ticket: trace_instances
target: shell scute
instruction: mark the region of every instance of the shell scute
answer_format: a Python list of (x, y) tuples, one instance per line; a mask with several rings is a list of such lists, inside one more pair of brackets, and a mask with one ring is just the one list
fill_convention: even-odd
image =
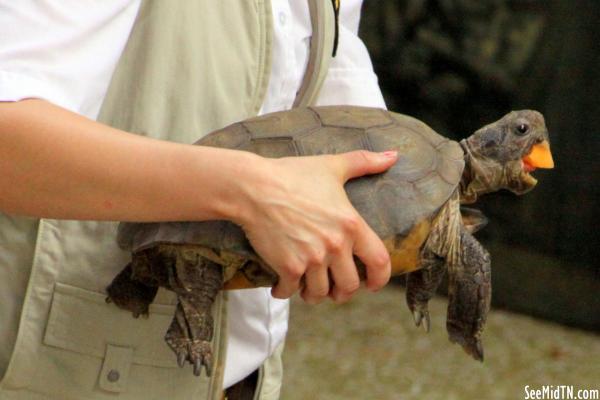
[(364, 129), (373, 127), (390, 125), (394, 122), (392, 117), (385, 110), (370, 108), (346, 106), (327, 106), (325, 107), (319, 107), (311, 108), (319, 117), (324, 126), (356, 128), (360, 128)]
[[(324, 126), (313, 134), (308, 134), (298, 139), (299, 145), (301, 149), (301, 154), (309, 155), (336, 154), (357, 150), (368, 149), (369, 145), (363, 129), (356, 129)], [(325, 135), (328, 140), (322, 140)]]
[(321, 122), (315, 113), (309, 109), (304, 108), (273, 113), (243, 121), (241, 124), (247, 131), (253, 139), (268, 138), (273, 138), (281, 136), (295, 137), (314, 130), (321, 127)]
[(393, 180), (400, 180), (415, 181), (431, 173), (435, 170), (438, 154), (428, 141), (418, 134), (410, 130), (404, 131), (398, 134), (398, 127), (395, 125), (384, 129), (370, 129), (367, 133), (369, 141), (374, 151), (379, 151), (394, 150), (398, 152), (398, 160), (390, 171), (390, 175), (393, 175)]
[(426, 124), (418, 119), (402, 114), (392, 113), (393, 117), (399, 125), (412, 132), (420, 136), (430, 144), (436, 148), (439, 144), (447, 139), (441, 136)]
[(251, 138), (249, 133), (242, 124), (238, 123), (214, 132), (205, 136), (196, 142), (194, 144), (206, 146), (236, 149), (244, 146)]
[(291, 137), (280, 137), (270, 138), (264, 137), (266, 138), (252, 139), (243, 146), (238, 149), (255, 153), (265, 157), (276, 158), (301, 155), (301, 153), (297, 146), (296, 141)]

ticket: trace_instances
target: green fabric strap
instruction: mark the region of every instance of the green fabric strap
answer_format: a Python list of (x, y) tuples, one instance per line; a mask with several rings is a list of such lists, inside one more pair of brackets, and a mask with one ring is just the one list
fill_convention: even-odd
[(294, 103), (294, 107), (302, 107), (313, 105), (317, 98), (323, 83), (326, 77), (328, 69), (337, 39), (336, 32), (337, 27), (335, 2), (333, 7), (329, 0), (309, 0), (309, 6), (312, 28), (312, 35), (310, 43), (310, 53), (306, 72)]

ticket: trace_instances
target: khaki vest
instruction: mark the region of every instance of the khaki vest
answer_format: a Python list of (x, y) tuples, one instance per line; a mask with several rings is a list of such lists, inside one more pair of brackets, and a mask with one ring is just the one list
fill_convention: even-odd
[[(130, 256), (115, 245), (117, 223), (23, 218), (0, 213), (0, 281), (10, 283), (0, 287), (0, 400), (97, 399), (221, 399), (226, 328), (225, 297), (220, 295), (215, 304), (215, 369), (212, 379), (194, 377), (189, 368), (178, 369), (174, 356), (162, 340), (174, 312), (175, 299), (171, 293), (161, 290), (151, 307), (149, 319), (135, 319), (127, 312), (105, 303), (105, 287), (127, 262)], [(263, 101), (270, 75), (272, 23), (270, 0), (148, 1), (143, 2), (129, 40), (112, 78), (99, 120), (123, 130), (170, 141), (192, 143), (205, 134), (231, 123), (257, 114)], [(326, 73), (333, 42), (333, 13), (330, 0), (310, 0), (313, 35), (308, 71), (295, 104), (305, 105), (313, 103)], [(277, 399), (281, 378), (280, 358), (277, 353), (261, 370), (261, 399)]]

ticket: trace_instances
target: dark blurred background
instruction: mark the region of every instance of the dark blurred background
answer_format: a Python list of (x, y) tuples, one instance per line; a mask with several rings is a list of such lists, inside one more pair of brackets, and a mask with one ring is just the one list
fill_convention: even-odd
[(535, 172), (540, 184), (534, 191), (520, 198), (506, 193), (491, 194), (477, 204), (489, 218), (491, 223), (477, 235), (491, 253), (493, 260), (493, 305), (585, 329), (600, 331), (600, 270), (598, 256), (598, 202), (600, 107), (600, 0), (376, 0), (364, 2), (361, 35), (370, 51), (389, 109), (422, 119), (441, 134), (456, 139), (466, 137), (481, 126), (497, 119), (512, 109), (535, 108), (545, 115), (556, 165), (554, 170)]

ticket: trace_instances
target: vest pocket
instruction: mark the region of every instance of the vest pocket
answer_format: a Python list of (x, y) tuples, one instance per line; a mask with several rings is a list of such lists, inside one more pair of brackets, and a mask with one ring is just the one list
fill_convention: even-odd
[(105, 299), (106, 295), (60, 283), (56, 283), (52, 304), (43, 342), (47, 345), (88, 355), (104, 358), (107, 351), (107, 346), (115, 346), (132, 349), (131, 363), (158, 367), (177, 368), (175, 356), (162, 339), (174, 314), (175, 306), (151, 304), (149, 318), (133, 318), (130, 312), (119, 309), (113, 304), (106, 304)]
[(61, 283), (55, 283), (49, 314), (41, 343), (35, 348), (29, 348), (19, 354), (19, 368), (12, 367), (10, 381), (18, 381), (19, 385), (12, 384), (0, 387), (0, 399), (21, 400), (80, 400), (111, 400), (116, 396), (124, 400), (137, 400), (205, 398), (211, 387), (207, 376), (195, 377), (189, 368), (178, 368), (175, 356), (163, 340), (165, 332), (171, 322), (175, 307), (171, 305), (151, 304), (148, 318), (134, 319), (131, 314), (105, 302), (105, 294)]

